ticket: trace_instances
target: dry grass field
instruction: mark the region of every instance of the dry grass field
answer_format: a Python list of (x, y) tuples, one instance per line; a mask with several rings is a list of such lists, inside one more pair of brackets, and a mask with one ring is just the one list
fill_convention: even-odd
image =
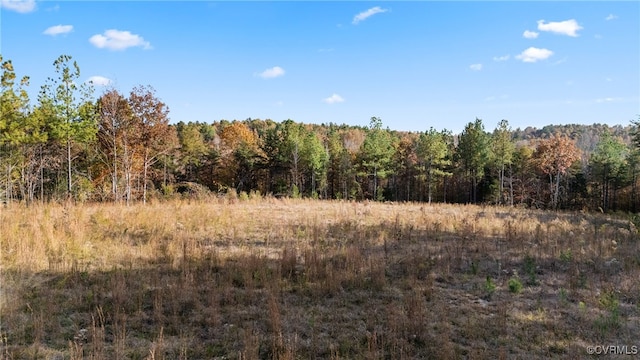
[(631, 220), (598, 214), (563, 213), (481, 206), (367, 203), (260, 198), (246, 199), (228, 198), (209, 201), (180, 201), (127, 206), (103, 204), (70, 206), (48, 205), (25, 207), (14, 205), (0, 209), (1, 274), (0, 303), (0, 358), (9, 359), (424, 359), (493, 359), (586, 358), (588, 346), (599, 345), (640, 346), (640, 239)]

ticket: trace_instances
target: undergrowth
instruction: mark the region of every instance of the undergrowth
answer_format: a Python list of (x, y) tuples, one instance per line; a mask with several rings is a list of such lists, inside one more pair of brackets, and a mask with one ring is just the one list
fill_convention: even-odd
[(329, 201), (263, 198), (243, 195), (216, 201), (169, 202), (144, 205), (12, 206), (0, 209), (1, 288), (0, 309), (0, 357), (8, 359), (195, 359), (330, 358), (334, 359), (457, 358), (489, 359), (500, 358), (586, 357), (586, 346), (605, 343), (632, 343), (640, 337), (640, 243), (635, 225), (627, 218), (609, 218), (602, 214), (560, 213), (493, 207)]

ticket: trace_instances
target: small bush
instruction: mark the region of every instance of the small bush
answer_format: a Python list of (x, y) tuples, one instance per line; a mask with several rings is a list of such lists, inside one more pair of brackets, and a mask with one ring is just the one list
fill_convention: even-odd
[(259, 190), (251, 190), (249, 194), (249, 199), (254, 200), (258, 200), (262, 199), (262, 196)]
[(535, 285), (537, 284), (537, 280), (536, 267), (535, 260), (532, 256), (528, 255), (526, 255), (524, 259), (524, 271), (528, 276), (528, 284), (531, 285)]
[(508, 281), (508, 286), (511, 293), (518, 294), (522, 291), (523, 286), (519, 279), (514, 277)]
[(561, 251), (560, 254), (560, 261), (566, 264), (571, 262), (572, 258), (573, 258), (572, 253), (570, 249), (565, 250), (567, 251)]
[(478, 262), (474, 261), (472, 261), (471, 264), (471, 272), (474, 276), (475, 275), (478, 273)]
[(291, 197), (295, 199), (297, 199), (301, 197), (301, 194), (297, 185), (294, 184), (291, 191)]
[(617, 296), (614, 290), (605, 290), (599, 297), (598, 301), (600, 306), (604, 309), (608, 311), (608, 315), (602, 315), (596, 320), (595, 325), (600, 331), (603, 334), (610, 330), (615, 329), (620, 327), (620, 318), (619, 301)]
[(564, 304), (566, 304), (568, 301), (568, 294), (566, 289), (562, 288), (561, 288), (559, 292), (560, 301)]
[(493, 281), (490, 276), (487, 276), (486, 279), (484, 287), (486, 294), (488, 299), (490, 299), (493, 294), (495, 293), (496, 287), (495, 283)]

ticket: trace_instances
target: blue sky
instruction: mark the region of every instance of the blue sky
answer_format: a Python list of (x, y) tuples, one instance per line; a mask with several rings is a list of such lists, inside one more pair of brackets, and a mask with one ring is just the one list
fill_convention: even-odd
[[(71, 55), (81, 68), (81, 81), (107, 82), (126, 95), (135, 85), (151, 85), (168, 106), (172, 122), (255, 118), (316, 123), (343, 123), (366, 126), (371, 116), (381, 117), (384, 125), (396, 130), (423, 131), (431, 127), (460, 132), (466, 123), (480, 117), (490, 132), (502, 118), (508, 120), (513, 128), (568, 123), (626, 125), (640, 115), (640, 2), (521, 2), (517, 1), (471, 2), (389, 2), (295, 1), (290, 2), (120, 1), (60, 1), (2, 0), (0, 47), (3, 58), (12, 60), (18, 75), (30, 75), (32, 103), (47, 77), (55, 75), (52, 63), (61, 54)], [(98, 85), (95, 93), (98, 97), (107, 87)]]

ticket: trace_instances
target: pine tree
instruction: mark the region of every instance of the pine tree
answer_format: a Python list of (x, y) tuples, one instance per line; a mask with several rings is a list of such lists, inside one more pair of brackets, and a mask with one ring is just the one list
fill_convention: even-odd
[(57, 79), (49, 78), (46, 84), (42, 86), (39, 98), (41, 106), (52, 108), (53, 112), (47, 122), (50, 128), (50, 133), (53, 139), (59, 142), (65, 148), (66, 174), (67, 179), (66, 188), (67, 199), (72, 196), (73, 184), (73, 175), (74, 145), (88, 143), (95, 139), (97, 131), (95, 111), (92, 104), (93, 84), (84, 84), (78, 85), (81, 70), (76, 62), (71, 63), (72, 57), (68, 55), (61, 55), (53, 64), (58, 75)]
[(366, 176), (373, 176), (374, 181), (373, 186), (373, 199), (379, 200), (381, 194), (378, 193), (379, 179), (384, 179), (389, 173), (389, 165), (394, 151), (393, 142), (390, 132), (382, 129), (382, 120), (376, 117), (372, 117), (368, 131), (360, 149), (360, 153), (362, 158), (362, 167)]

